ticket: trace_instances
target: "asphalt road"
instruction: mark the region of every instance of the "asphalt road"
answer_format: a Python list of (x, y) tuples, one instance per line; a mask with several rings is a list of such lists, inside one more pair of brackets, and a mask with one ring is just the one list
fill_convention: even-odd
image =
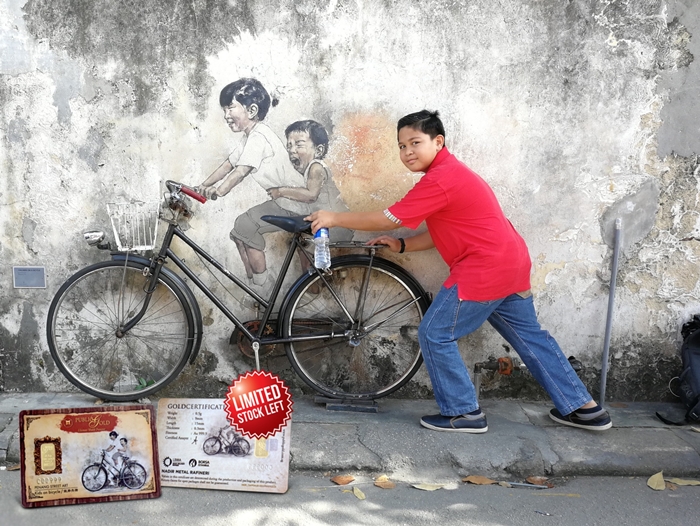
[[(471, 485), (456, 481), (450, 487), (426, 492), (399, 480), (394, 489), (382, 489), (373, 485), (369, 477), (360, 474), (350, 486), (337, 486), (330, 482), (330, 476), (296, 473), (290, 476), (288, 493), (282, 495), (174, 488), (164, 487), (159, 499), (28, 509), (21, 507), (19, 471), (0, 471), (0, 524), (16, 526), (97, 525), (133, 525), (212, 526), (238, 524), (247, 526), (278, 525), (316, 526), (373, 525), (381, 526), (400, 525), (519, 525), (598, 525), (609, 524), (637, 526), (675, 524), (697, 524), (700, 505), (700, 486), (681, 486), (674, 490), (655, 491), (646, 486), (646, 478), (591, 478), (551, 479), (555, 487), (544, 490)], [(361, 501), (352, 491), (354, 485), (367, 497)]]

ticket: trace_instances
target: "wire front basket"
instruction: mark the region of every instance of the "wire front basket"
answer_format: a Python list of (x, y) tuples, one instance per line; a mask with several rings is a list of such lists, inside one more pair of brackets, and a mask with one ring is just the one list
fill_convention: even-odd
[(159, 218), (160, 202), (155, 200), (150, 202), (112, 203), (107, 205), (108, 212), (110, 217), (117, 246), (119, 251), (141, 251), (152, 250), (156, 243)]

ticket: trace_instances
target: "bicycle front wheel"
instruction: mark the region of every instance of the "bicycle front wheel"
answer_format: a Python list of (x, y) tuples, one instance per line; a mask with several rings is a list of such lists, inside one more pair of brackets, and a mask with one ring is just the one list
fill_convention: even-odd
[(334, 260), (331, 275), (325, 277), (325, 283), (317, 273), (305, 277), (291, 290), (283, 316), (282, 335), (291, 338), (314, 337), (307, 341), (294, 341), (286, 344), (287, 355), (297, 374), (317, 392), (335, 398), (358, 399), (371, 399), (389, 395), (407, 383), (421, 365), (422, 359), (417, 338), (418, 327), (428, 304), (425, 292), (408, 273), (393, 263), (383, 259), (364, 256), (345, 256)]
[(106, 485), (108, 476), (106, 470), (99, 464), (94, 464), (87, 467), (82, 474), (82, 484), (87, 490), (93, 492), (98, 491)]
[(122, 469), (121, 476), (122, 483), (129, 489), (139, 489), (145, 484), (147, 476), (145, 468), (137, 462), (130, 462)]
[(74, 275), (59, 289), (50, 306), (47, 323), (47, 339), (51, 354), (59, 369), (75, 386), (96, 397), (116, 401), (127, 401), (142, 398), (164, 387), (178, 375), (186, 363), (193, 347), (194, 321), (187, 298), (178, 285), (165, 274), (161, 274), (144, 315), (137, 325), (125, 333), (120, 330), (125, 323), (140, 312), (146, 298), (149, 278), (142, 275), (145, 265), (139, 262), (105, 261), (85, 268)]

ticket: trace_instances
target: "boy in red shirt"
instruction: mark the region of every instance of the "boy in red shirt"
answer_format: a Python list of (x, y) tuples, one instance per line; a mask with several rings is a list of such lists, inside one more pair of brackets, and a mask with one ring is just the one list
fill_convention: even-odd
[(493, 192), (487, 183), (452, 155), (445, 146), (445, 131), (437, 113), (424, 110), (401, 118), (397, 125), (400, 159), (410, 171), (426, 173), (403, 199), (383, 211), (365, 213), (319, 211), (307, 216), (314, 232), (320, 228), (342, 227), (358, 230), (387, 230), (404, 226), (415, 229), (425, 220), (428, 231), (406, 239), (380, 236), (369, 243), (385, 244), (394, 252), (426, 250), (435, 247), (450, 268), (450, 274), (429, 308), (419, 328), (418, 338), (441, 414), (422, 416), (421, 425), (432, 430), (481, 433), (488, 430), (486, 418), (479, 408), (475, 389), (458, 349), (457, 340), (479, 328), (487, 320), (517, 352), (530, 372), (549, 394), (555, 405), (549, 416), (558, 423), (591, 430), (608, 430), (612, 424), (607, 412), (595, 403), (553, 338), (538, 323), (530, 290), (530, 259), (525, 242), (505, 216)]

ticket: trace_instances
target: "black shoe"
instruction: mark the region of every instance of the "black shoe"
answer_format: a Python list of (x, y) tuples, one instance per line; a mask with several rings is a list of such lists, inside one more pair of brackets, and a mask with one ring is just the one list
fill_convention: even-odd
[(568, 426), (595, 431), (601, 431), (606, 430), (612, 427), (612, 423), (609, 414), (597, 404), (596, 407), (588, 409), (579, 409), (566, 415), (562, 415), (557, 409), (552, 409), (549, 414), (550, 418), (554, 421)]
[(428, 415), (421, 418), (420, 423), (422, 426), (432, 430), (441, 431), (471, 433), (475, 434), (488, 432), (488, 428), (486, 418), (484, 414), (480, 412), (478, 415), (461, 415), (450, 417), (439, 414), (435, 415)]

